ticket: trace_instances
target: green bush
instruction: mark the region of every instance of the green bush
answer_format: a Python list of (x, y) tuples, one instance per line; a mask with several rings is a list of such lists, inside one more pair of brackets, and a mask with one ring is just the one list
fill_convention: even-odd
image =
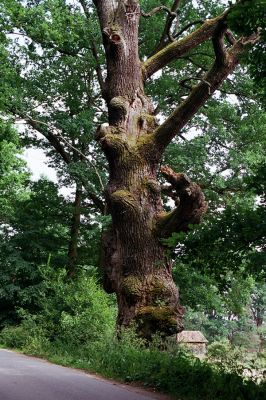
[(0, 340), (2, 345), (10, 348), (14, 348), (23, 349), (26, 343), (28, 338), (28, 334), (25, 330), (23, 326), (19, 325), (21, 326), (14, 326), (6, 327), (1, 331), (0, 336)]
[(78, 280), (67, 284), (67, 291), (64, 296), (65, 310), (62, 311), (59, 323), (60, 329), (59, 336), (63, 339), (74, 343), (77, 345), (85, 344), (89, 342), (102, 339), (111, 334), (114, 333), (116, 308), (110, 303), (110, 299), (97, 284), (93, 277), (86, 277), (84, 273)]
[(28, 353), (41, 355), (42, 353), (46, 353), (50, 346), (48, 338), (46, 337), (47, 333), (42, 326), (38, 325), (31, 316), (24, 316), (24, 320), (22, 322), (19, 326), (10, 326), (3, 329), (0, 334), (0, 340), (3, 345), (10, 348), (14, 348), (23, 350)]

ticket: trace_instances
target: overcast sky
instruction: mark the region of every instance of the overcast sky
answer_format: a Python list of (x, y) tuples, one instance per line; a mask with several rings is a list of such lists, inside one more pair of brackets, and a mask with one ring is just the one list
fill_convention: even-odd
[(47, 158), (44, 153), (43, 150), (39, 149), (26, 149), (24, 152), (23, 158), (27, 161), (28, 166), (32, 174), (32, 180), (36, 181), (41, 177), (39, 176), (44, 176), (53, 181), (53, 182), (57, 182), (57, 178), (55, 170), (52, 168), (48, 167), (47, 162)]
[[(32, 175), (31, 180), (37, 181), (41, 177), (45, 177), (54, 182), (58, 182), (56, 171), (52, 168), (47, 165), (48, 159), (44, 154), (43, 150), (39, 149), (26, 149), (24, 152), (23, 157), (26, 161), (29, 169)], [(72, 198), (74, 189), (70, 187), (61, 187), (58, 192), (63, 196)]]

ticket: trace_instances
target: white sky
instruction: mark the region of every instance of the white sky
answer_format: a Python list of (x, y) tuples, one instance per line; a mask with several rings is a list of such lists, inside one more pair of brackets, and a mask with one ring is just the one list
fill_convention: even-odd
[(52, 168), (50, 167), (46, 164), (48, 160), (43, 151), (44, 150), (38, 149), (26, 149), (23, 155), (23, 157), (26, 161), (31, 173), (32, 173), (32, 180), (37, 181), (41, 176), (45, 176), (46, 177), (50, 180), (54, 182), (57, 182), (57, 178), (56, 171)]
[[(44, 153), (42, 149), (26, 149), (22, 157), (27, 163), (27, 165), (32, 175), (30, 180), (37, 181), (41, 177), (45, 177), (52, 181), (56, 183), (58, 182), (57, 175), (55, 169), (48, 166), (48, 159)], [(65, 197), (72, 198), (73, 194), (74, 187), (62, 187), (59, 189), (59, 193)]]

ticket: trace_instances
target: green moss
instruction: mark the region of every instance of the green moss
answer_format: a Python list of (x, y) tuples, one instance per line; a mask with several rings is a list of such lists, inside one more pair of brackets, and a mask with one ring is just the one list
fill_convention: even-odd
[(142, 283), (138, 277), (132, 275), (125, 278), (121, 286), (121, 288), (123, 292), (129, 301), (137, 301), (137, 299), (141, 297), (142, 291)]
[(165, 306), (145, 306), (138, 310), (138, 315), (147, 319), (154, 319), (158, 321), (168, 322), (176, 324), (176, 320), (174, 317), (174, 313), (172, 309), (172, 308)]
[(138, 139), (138, 146), (140, 147), (144, 146), (148, 146), (152, 148), (154, 147), (154, 142), (152, 133), (151, 135), (146, 134), (148, 135), (140, 135), (140, 137)]
[(142, 319), (145, 320), (155, 322), (162, 327), (165, 327), (169, 325), (172, 326), (176, 326), (177, 322), (176, 323), (176, 318), (172, 308), (165, 306), (146, 306), (139, 309), (137, 316)]
[(176, 333), (177, 329), (177, 321), (175, 313), (172, 307), (164, 306), (144, 306), (138, 310), (136, 317), (136, 321), (139, 327), (140, 331), (143, 336), (147, 338), (158, 332), (167, 336)]
[(151, 192), (158, 193), (160, 192), (160, 186), (158, 182), (154, 179), (153, 179), (148, 178), (143, 181), (143, 187), (149, 189)]
[(143, 125), (150, 130), (155, 128), (156, 124), (156, 119), (153, 115), (146, 113), (141, 113), (141, 114), (138, 118), (139, 122)]
[(158, 277), (154, 277), (153, 281), (152, 282), (152, 292), (154, 295), (155, 296), (162, 296), (164, 297), (169, 292), (168, 288), (163, 279)]
[(124, 189), (120, 189), (112, 193), (112, 200), (116, 201), (125, 200), (129, 201), (130, 200), (134, 201), (134, 199), (131, 193), (128, 191)]

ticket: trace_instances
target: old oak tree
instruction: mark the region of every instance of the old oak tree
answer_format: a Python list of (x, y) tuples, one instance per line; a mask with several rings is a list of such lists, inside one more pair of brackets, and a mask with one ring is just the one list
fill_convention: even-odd
[[(81, 181), (77, 181), (76, 199), (72, 228), (72, 241), (69, 247), (70, 275), (77, 256), (77, 236), (79, 227), (81, 194), (83, 187), (91, 203), (103, 213), (111, 216), (111, 225), (103, 232), (101, 262), (104, 275), (104, 288), (109, 293), (116, 293), (118, 304), (118, 327), (128, 326), (134, 321), (140, 334), (148, 339), (156, 331), (168, 335), (182, 330), (182, 319), (184, 310), (179, 301), (179, 293), (172, 277), (172, 257), (164, 241), (176, 233), (188, 231), (193, 224), (199, 224), (208, 207), (200, 185), (191, 181), (184, 171), (174, 171), (164, 163), (164, 155), (168, 145), (190, 128), (190, 121), (236, 68), (247, 51), (254, 46), (260, 36), (255, 26), (253, 33), (234, 35), (229, 28), (230, 15), (238, 5), (215, 5), (213, 13), (201, 8), (200, 19), (179, 22), (182, 10), (185, 6), (181, 0), (167, 1), (162, 5), (158, 2), (141, 2), (137, 0), (80, 0), (74, 2), (72, 19), (66, 14), (61, 14), (60, 9), (72, 9), (69, 1), (21, 2), (4, 2), (12, 16), (6, 19), (7, 33), (12, 35), (20, 30), (33, 40), (28, 46), (33, 62), (38, 62), (38, 44), (44, 45), (51, 53), (56, 52), (66, 59), (66, 71), (72, 71), (72, 58), (76, 60), (81, 76), (70, 74), (77, 89), (67, 96), (63, 91), (60, 97), (67, 97), (65, 109), (36, 118), (34, 99), (31, 113), (23, 111), (24, 102), (6, 106), (7, 112), (24, 119), (29, 126), (43, 135), (61, 158), (62, 163), (70, 165), (77, 160), (88, 161), (94, 169), (95, 165), (84, 153), (91, 155), (91, 145), (82, 141), (82, 128), (78, 137), (63, 139), (64, 128), (59, 132), (50, 128), (54, 118), (59, 118), (61, 126), (69, 116), (68, 128), (75, 125), (80, 107), (76, 100), (83, 84), (83, 49), (90, 50), (91, 57), (84, 85), (87, 97), (86, 104), (88, 111), (97, 102), (97, 107), (103, 109), (105, 102), (108, 112), (108, 123), (97, 115), (94, 121), (102, 119), (94, 136), (108, 161), (109, 179), (104, 191), (104, 196), (97, 197), (93, 191), (86, 189), (91, 178), (83, 173)], [(176, 71), (168, 69), (180, 59), (193, 64), (195, 73), (191, 77), (188, 67), (181, 83), (190, 91), (181, 96), (172, 91), (168, 115), (165, 106), (162, 113), (152, 97), (147, 95), (149, 86), (155, 79), (160, 80), (162, 74), (171, 74), (173, 83)], [(140, 23), (144, 23), (158, 17), (164, 24), (162, 31), (158, 30), (158, 38), (154, 49), (145, 52), (139, 47), (143, 39), (139, 31)], [(45, 80), (43, 93), (39, 94), (37, 86), (35, 96), (45, 102), (50, 89), (49, 74), (49, 56), (40, 60), (48, 77), (48, 85)], [(208, 64), (197, 67), (194, 54), (204, 52), (205, 43), (208, 47)], [(44, 31), (51, 21), (53, 12), (62, 27), (62, 33)], [(100, 29), (102, 44), (89, 33), (82, 21), (85, 17), (89, 27), (92, 19), (95, 32)], [(167, 196), (175, 202), (175, 209), (168, 211), (161, 199)], [(60, 59), (53, 55), (58, 63), (58, 76), (56, 80), (51, 73), (51, 82), (61, 82)], [(89, 81), (93, 82), (96, 75), (98, 80), (97, 88), (92, 90), (86, 86)], [(43, 11), (43, 18), (34, 13), (35, 7)], [(18, 82), (24, 82), (26, 75), (32, 73), (29, 68)], [(58, 89), (62, 91), (71, 89), (63, 83)], [(34, 81), (26, 89), (27, 94), (34, 85)], [(95, 28), (95, 13), (97, 14), (98, 28)], [(197, 13), (197, 6), (192, 2), (194, 8), (193, 15)], [(76, 26), (78, 34), (71, 35)], [(77, 126), (85, 124), (84, 117)], [(105, 64), (101, 57), (104, 48)], [(10, 20), (16, 29), (10, 29)], [(202, 20), (202, 15), (207, 15), (208, 19)], [(60, 101), (55, 96), (55, 106)], [(51, 5), (52, 15), (48, 14)]]
[[(119, 307), (118, 326), (127, 326), (134, 320), (137, 324), (140, 333), (147, 338), (156, 331), (170, 334), (182, 329), (183, 308), (179, 303), (179, 295), (178, 290), (172, 278), (172, 262), (162, 241), (176, 232), (187, 231), (190, 225), (199, 223), (207, 207), (201, 188), (183, 173), (175, 172), (168, 166), (160, 166), (165, 149), (172, 140), (207, 101), (238, 64), (240, 57), (247, 45), (257, 40), (257, 35), (235, 39), (227, 27), (227, 18), (230, 10), (202, 23), (200, 27), (181, 39), (175, 41), (172, 26), (178, 14), (179, 1), (174, 1), (171, 10), (164, 6), (159, 6), (147, 14), (142, 13), (139, 0), (119, 0), (111, 1), (95, 0), (102, 35), (106, 58), (107, 79), (101, 82), (102, 93), (108, 107), (108, 127), (105, 123), (98, 128), (96, 138), (104, 152), (109, 164), (109, 180), (105, 193), (108, 213), (112, 215), (112, 227), (103, 235), (103, 265), (105, 276), (104, 284), (107, 291), (116, 293)], [(189, 94), (166, 119), (162, 124), (158, 123), (152, 101), (145, 93), (145, 84), (152, 76), (170, 63), (208, 40), (212, 40), (215, 58), (212, 66), (191, 90)], [(140, 61), (138, 45), (138, 29), (141, 16), (148, 17), (160, 11), (167, 11), (166, 26), (156, 51), (143, 62)], [(176, 208), (169, 212), (164, 211), (161, 198), (162, 190), (166, 191), (170, 197), (175, 199)], [(166, 187), (162, 188), (158, 180), (159, 170), (170, 184)]]

